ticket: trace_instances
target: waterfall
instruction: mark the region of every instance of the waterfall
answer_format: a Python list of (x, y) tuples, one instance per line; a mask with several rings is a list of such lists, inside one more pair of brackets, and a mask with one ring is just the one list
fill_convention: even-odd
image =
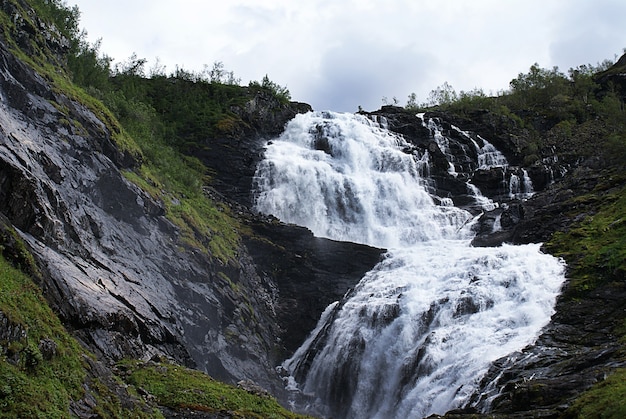
[(405, 152), (411, 148), (404, 139), (363, 116), (328, 112), (312, 112), (294, 117), (280, 137), (269, 142), (255, 175), (254, 192), (256, 208), (288, 222), (306, 226), (319, 236), (368, 244), (389, 249), (386, 256), (350, 293), (327, 309), (316, 329), (298, 351), (282, 366), (291, 373), (290, 386), (313, 400), (314, 414), (345, 418), (421, 418), (462, 406), (467, 402), (492, 362), (533, 342), (549, 320), (564, 277), (562, 262), (541, 252), (538, 244), (492, 248), (471, 248), (473, 216), (465, 210), (452, 206), (449, 201), (435, 200), (428, 194), (428, 153)]
[(443, 135), (443, 131), (437, 120), (433, 119), (424, 120), (424, 114), (419, 114), (417, 115), (422, 121), (422, 125), (429, 129), (433, 138), (442, 152), (443, 152), (447, 159), (449, 164), (448, 173), (453, 176), (457, 176), (456, 167), (455, 165), (456, 159), (454, 155), (451, 151), (449, 138), (447, 136)]
[(428, 240), (457, 238), (459, 227), (465, 223), (471, 215), (453, 206), (436, 206), (427, 191), (427, 183), (422, 174), (427, 171), (428, 154), (418, 156), (404, 152), (410, 145), (401, 137), (393, 134), (363, 116), (325, 112), (300, 115), (289, 123), (284, 134), (267, 146), (264, 160), (258, 165), (254, 180), (256, 209), (261, 212), (274, 215), (284, 221), (308, 227), (318, 236), (347, 241), (358, 242), (386, 248), (411, 245)]
[(453, 125), (450, 127), (456, 131), (471, 142), (474, 146), (477, 152), (478, 168), (483, 169), (488, 169), (496, 167), (508, 167), (508, 162), (505, 156), (493, 145), (485, 139), (478, 135), (475, 136), (484, 144), (481, 146), (476, 142), (469, 133)]
[(512, 200), (514, 198), (523, 199), (528, 198), (533, 195), (534, 191), (533, 185), (529, 175), (525, 169), (521, 169), (521, 180), (519, 175), (515, 173), (511, 173), (509, 181), (509, 196)]

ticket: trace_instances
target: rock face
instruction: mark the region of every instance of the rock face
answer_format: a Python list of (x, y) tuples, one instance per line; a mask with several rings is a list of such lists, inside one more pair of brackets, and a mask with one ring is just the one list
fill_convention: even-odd
[(297, 349), (315, 326), (322, 312), (331, 302), (340, 300), (356, 283), (355, 278), (362, 278), (372, 267), (372, 261), (381, 260), (383, 250), (352, 243), (345, 243), (316, 237), (305, 228), (281, 224), (255, 221), (250, 224), (255, 234), (246, 238), (245, 243), (257, 267), (263, 272), (275, 278), (281, 297), (275, 307), (279, 324), (283, 329), (281, 340), (289, 356)]
[[(275, 392), (282, 386), (273, 369), (285, 353), (285, 347), (277, 338), (283, 336), (291, 349), (306, 332), (288, 313), (290, 309), (315, 299), (304, 316), (317, 317), (323, 308), (357, 281), (361, 275), (378, 261), (380, 250), (366, 249), (362, 259), (349, 268), (335, 261), (316, 266), (330, 248), (347, 252), (356, 246), (317, 241), (311, 246), (311, 234), (304, 230), (281, 225), (286, 240), (301, 243), (302, 252), (312, 261), (298, 269), (298, 277), (291, 283), (295, 271), (290, 267), (300, 248), (282, 243), (283, 261), (274, 260), (274, 272), (252, 257), (264, 258), (271, 252), (260, 245), (252, 246), (252, 255), (242, 244), (236, 261), (225, 264), (210, 255), (185, 246), (179, 240), (177, 227), (165, 218), (163, 203), (156, 201), (124, 177), (121, 171), (137, 164), (133, 156), (120, 150), (112, 140), (112, 134), (93, 112), (74, 100), (54, 91), (47, 81), (18, 60), (0, 43), (0, 211), (21, 234), (43, 271), (41, 287), (53, 307), (74, 335), (104, 360), (116, 360), (125, 357), (147, 359), (155, 355), (168, 357), (179, 363), (206, 371), (214, 377), (231, 382), (249, 378)], [(223, 163), (240, 167), (250, 179), (254, 161), (244, 154), (258, 152), (263, 137), (278, 129), (304, 105), (296, 105), (286, 108), (274, 121), (263, 120), (253, 128), (241, 153), (221, 154)], [(344, 280), (328, 293), (316, 293), (314, 282), (320, 276), (328, 278), (336, 271)], [(262, 98), (258, 98), (243, 110), (250, 121), (263, 116)], [(230, 184), (224, 191), (246, 189), (232, 177), (223, 181)], [(257, 230), (267, 230), (261, 221), (255, 221)], [(297, 283), (307, 284), (309, 291), (298, 289)], [(260, 241), (258, 237), (247, 240), (249, 244)]]

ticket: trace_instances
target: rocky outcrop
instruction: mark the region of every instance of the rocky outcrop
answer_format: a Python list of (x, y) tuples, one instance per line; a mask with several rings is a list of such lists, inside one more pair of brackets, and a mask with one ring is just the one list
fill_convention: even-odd
[(285, 103), (281, 102), (274, 96), (261, 89), (253, 95), (251, 99), (242, 106), (232, 106), (230, 110), (241, 118), (239, 125), (233, 129), (234, 134), (217, 136), (205, 139), (198, 147), (192, 148), (189, 152), (203, 162), (213, 175), (211, 185), (222, 194), (239, 203), (249, 207), (252, 205), (252, 181), (258, 162), (263, 158), (263, 151), (266, 141), (278, 136), (282, 133), (286, 124), (298, 113), (302, 113), (312, 110), (308, 104), (295, 102)]
[(383, 250), (359, 244), (339, 242), (323, 238), (316, 237), (306, 228), (282, 224), (276, 221), (268, 222), (258, 220), (249, 223), (255, 234), (245, 237), (245, 244), (260, 271), (275, 279), (281, 297), (275, 306), (278, 321), (283, 329), (280, 336), (287, 355), (291, 355), (303, 342), (307, 336), (314, 328), (324, 310), (330, 303), (340, 300), (350, 289), (356, 285), (355, 278), (361, 279), (381, 258)]

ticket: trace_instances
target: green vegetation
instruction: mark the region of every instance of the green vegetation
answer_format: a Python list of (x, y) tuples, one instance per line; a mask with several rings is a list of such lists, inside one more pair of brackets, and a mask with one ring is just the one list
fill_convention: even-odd
[(576, 401), (565, 413), (563, 417), (567, 419), (572, 419), (576, 418), (585, 419), (620, 419), (626, 417), (626, 369), (622, 368), (613, 372), (603, 381), (597, 384), (581, 396)]
[(215, 413), (225, 413), (234, 418), (252, 418), (264, 419), (268, 418), (283, 419), (305, 418), (305, 416), (295, 414), (281, 407), (276, 400), (268, 395), (258, 394), (253, 394), (243, 389), (233, 387), (213, 380), (204, 373), (168, 363), (147, 363), (136, 361), (126, 361), (118, 364), (118, 369), (125, 371), (128, 383), (145, 391), (156, 398), (157, 404), (177, 409), (187, 409)]
[(557, 232), (546, 246), (551, 253), (566, 259), (571, 267), (570, 275), (572, 282), (570, 289), (577, 295), (595, 288), (599, 285), (614, 282), (624, 284), (626, 280), (626, 186), (626, 174), (622, 172), (607, 175), (591, 194), (573, 198), (571, 202), (572, 216), (579, 214), (582, 208), (595, 208), (595, 212), (585, 217), (582, 221), (566, 232)]
[(68, 68), (73, 80), (109, 109), (140, 151), (142, 164), (125, 173), (127, 178), (141, 187), (164, 204), (167, 217), (181, 229), (182, 244), (211, 254), (223, 263), (236, 264), (240, 225), (229, 214), (228, 208), (207, 198), (202, 188), (211, 182), (211, 177), (199, 159), (188, 156), (199, 153), (209, 153), (211, 148), (210, 139), (217, 137), (233, 137), (245, 129), (246, 124), (233, 109), (242, 107), (259, 92), (274, 96), (281, 104), (289, 100), (289, 91), (265, 77), (261, 83), (252, 82), (249, 87), (240, 87), (233, 73), (226, 70), (221, 62), (216, 62), (210, 70), (207, 66), (200, 74), (178, 68), (169, 76), (158, 64), (149, 71), (150, 76), (146, 77), (146, 61), (134, 55), (111, 70), (111, 60), (99, 52), (99, 43), (90, 46), (81, 39), (68, 61)]
[[(0, 342), (0, 400), (0, 414), (4, 417), (63, 417), (67, 415), (70, 400), (79, 400), (83, 395), (82, 386), (86, 373), (82, 360), (85, 351), (70, 337), (47, 304), (40, 291), (28, 276), (10, 264), (4, 257), (0, 255), (0, 318), (4, 318), (7, 330), (17, 330), (12, 336), (6, 335)], [(9, 251), (17, 257), (17, 261), (22, 260), (21, 249)], [(9, 250), (2, 246), (4, 253)]]
[[(78, 34), (78, 21), (79, 13), (77, 8), (68, 8), (60, 0), (39, 0), (32, 2), (33, 11), (27, 8), (28, 3), (14, 1), (6, 2), (4, 7), (12, 12), (12, 17), (0, 9), (0, 24), (3, 38), (15, 56), (35, 70), (51, 84), (55, 93), (61, 93), (70, 99), (78, 101), (91, 110), (106, 124), (112, 138), (118, 145), (121, 151), (137, 159), (141, 158), (138, 147), (119, 124), (114, 116), (101, 102), (85, 92), (72, 81), (66, 65), (85, 43), (82, 36)], [(51, 103), (61, 112), (67, 114), (67, 107), (62, 103)], [(39, 27), (39, 22), (46, 22), (44, 27)], [(23, 36), (26, 32), (31, 36)]]

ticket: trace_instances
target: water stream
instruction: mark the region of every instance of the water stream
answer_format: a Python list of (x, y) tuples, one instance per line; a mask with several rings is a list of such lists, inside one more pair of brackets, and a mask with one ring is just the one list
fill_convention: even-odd
[[(328, 112), (312, 112), (298, 116), (290, 122), (282, 135), (268, 143), (264, 159), (257, 168), (254, 191), (257, 210), (309, 228), (318, 236), (367, 244), (388, 249), (386, 256), (343, 300), (329, 307), (308, 340), (283, 366), (292, 374), (291, 385), (314, 401), (312, 413), (341, 418), (421, 418), (465, 405), (492, 362), (533, 342), (552, 314), (556, 297), (564, 280), (564, 266), (559, 260), (540, 251), (539, 244), (485, 248), (471, 248), (473, 215), (451, 205), (449, 200), (435, 200), (428, 194), (428, 153), (405, 152), (410, 148), (404, 139), (363, 116)], [(503, 164), (490, 144), (485, 150), (491, 160)], [(445, 145), (445, 137), (436, 140)], [(484, 158), (476, 166), (487, 164)], [(483, 205), (494, 205), (488, 199)]]

